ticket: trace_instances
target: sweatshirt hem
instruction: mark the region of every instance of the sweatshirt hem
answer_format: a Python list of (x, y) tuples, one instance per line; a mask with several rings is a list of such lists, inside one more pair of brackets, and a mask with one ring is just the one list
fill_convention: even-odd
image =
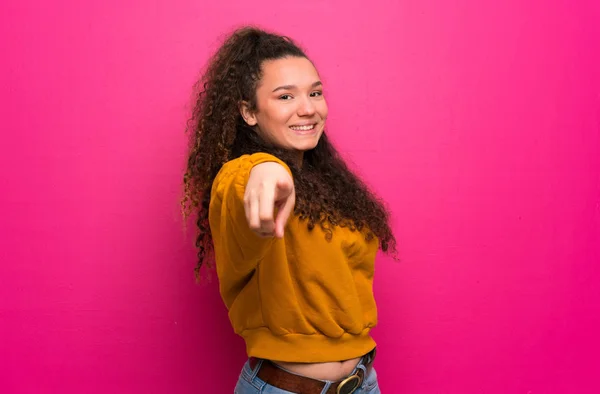
[(344, 333), (339, 337), (329, 337), (322, 334), (307, 335), (303, 334), (274, 335), (267, 327), (244, 331), (242, 335), (246, 343), (247, 352), (249, 357), (253, 357), (286, 362), (329, 362), (340, 361), (360, 357), (375, 348), (376, 344), (370, 334), (370, 328), (365, 329), (359, 334)]

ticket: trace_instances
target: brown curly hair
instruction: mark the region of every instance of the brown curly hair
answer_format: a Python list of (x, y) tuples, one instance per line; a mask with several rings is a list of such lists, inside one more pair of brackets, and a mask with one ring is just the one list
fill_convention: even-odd
[(317, 224), (323, 229), (328, 240), (332, 238), (332, 226), (348, 227), (353, 231), (362, 231), (368, 241), (377, 236), (382, 251), (395, 250), (395, 239), (389, 224), (389, 214), (384, 205), (346, 165), (324, 133), (315, 148), (304, 153), (302, 168), (297, 166), (291, 152), (286, 152), (263, 141), (253, 129), (244, 122), (239, 110), (240, 101), (248, 101), (250, 110), (256, 111), (256, 87), (262, 76), (261, 66), (264, 61), (293, 57), (309, 58), (290, 38), (270, 33), (254, 27), (245, 27), (235, 31), (223, 44), (210, 60), (206, 70), (196, 86), (195, 106), (187, 127), (190, 134), (190, 148), (184, 180), (184, 193), (181, 203), (185, 218), (195, 210), (199, 232), (196, 241), (198, 261), (195, 271), (197, 278), (204, 263), (212, 264), (213, 246), (208, 217), (212, 183), (223, 164), (242, 155), (263, 152), (272, 154), (284, 161), (292, 171), (296, 193), (294, 213), (306, 222), (310, 231)]

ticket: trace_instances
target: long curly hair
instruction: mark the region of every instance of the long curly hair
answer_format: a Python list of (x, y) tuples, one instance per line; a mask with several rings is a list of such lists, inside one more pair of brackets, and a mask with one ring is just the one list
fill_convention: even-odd
[(293, 57), (309, 58), (290, 38), (270, 33), (254, 27), (244, 27), (233, 32), (211, 58), (203, 75), (196, 85), (195, 105), (187, 126), (190, 137), (189, 155), (184, 180), (184, 194), (181, 201), (183, 213), (186, 219), (192, 212), (197, 214), (198, 234), (196, 240), (198, 262), (195, 271), (197, 278), (203, 265), (212, 266), (214, 249), (208, 218), (212, 183), (223, 164), (242, 155), (263, 152), (272, 154), (284, 161), (291, 168), (296, 192), (296, 201), (294, 212), (311, 230), (317, 225), (323, 229), (327, 239), (331, 239), (333, 226), (347, 227), (353, 231), (361, 231), (367, 240), (378, 237), (380, 250), (395, 251), (395, 239), (389, 224), (389, 214), (382, 201), (378, 199), (358, 177), (350, 171), (324, 133), (315, 148), (305, 152), (301, 169), (296, 165), (293, 154), (273, 146), (262, 140), (254, 130), (244, 122), (239, 110), (239, 104), (243, 101), (248, 102), (249, 110), (256, 111), (256, 87), (262, 76), (261, 66), (264, 61)]

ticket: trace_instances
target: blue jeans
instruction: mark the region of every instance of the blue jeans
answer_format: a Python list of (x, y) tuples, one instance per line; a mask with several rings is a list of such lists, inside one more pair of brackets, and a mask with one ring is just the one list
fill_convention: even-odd
[[(254, 371), (250, 368), (249, 361), (245, 363), (235, 388), (234, 394), (314, 394), (312, 393), (294, 393), (284, 390), (278, 388), (268, 384), (257, 377), (256, 375), (263, 361), (261, 359), (256, 366)], [(371, 368), (370, 374), (366, 376), (362, 384), (353, 394), (381, 394), (378, 384), (377, 376), (375, 369)], [(321, 393), (326, 393), (332, 382), (328, 381), (324, 381), (326, 384)], [(365, 368), (361, 361), (354, 370), (352, 374), (356, 372), (360, 367), (364, 372)]]

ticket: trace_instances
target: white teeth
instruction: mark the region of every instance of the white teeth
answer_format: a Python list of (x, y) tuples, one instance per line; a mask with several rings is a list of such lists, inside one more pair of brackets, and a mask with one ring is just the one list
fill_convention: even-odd
[(314, 128), (314, 125), (309, 125), (305, 126), (290, 126), (293, 130), (302, 131), (306, 131), (310, 130)]

